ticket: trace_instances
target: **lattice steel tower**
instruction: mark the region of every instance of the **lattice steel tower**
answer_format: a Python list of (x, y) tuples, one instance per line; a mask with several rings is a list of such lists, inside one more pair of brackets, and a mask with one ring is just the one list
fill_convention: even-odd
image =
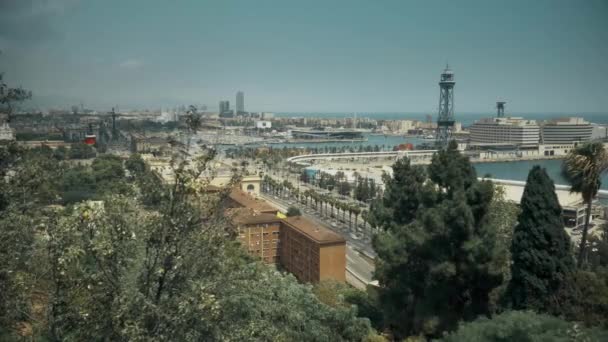
[(446, 148), (451, 138), (452, 130), (454, 126), (454, 95), (453, 93), (455, 84), (453, 71), (452, 71), (447, 64), (445, 70), (442, 72), (439, 84), (440, 88), (439, 109), (438, 113), (437, 126), (436, 142), (439, 148)]
[(504, 101), (497, 101), (496, 103), (497, 113), (497, 117), (504, 117), (504, 111), (506, 102)]

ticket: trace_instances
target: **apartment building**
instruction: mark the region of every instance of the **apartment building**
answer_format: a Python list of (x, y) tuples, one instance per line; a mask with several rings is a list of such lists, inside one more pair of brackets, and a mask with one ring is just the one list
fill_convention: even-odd
[(283, 268), (295, 275), (297, 279), (303, 282), (315, 283), (323, 280), (330, 279), (341, 281), (345, 281), (346, 261), (345, 257), (346, 247), (345, 240), (336, 233), (316, 225), (311, 221), (299, 216), (297, 217), (290, 217), (282, 220), (280, 236), (280, 263)]
[(279, 211), (262, 200), (237, 188), (230, 193), (228, 205), (232, 208), (227, 210), (226, 214), (238, 231), (238, 240), (249, 254), (258, 257), (267, 264), (274, 264), (293, 274), (299, 281), (315, 283), (327, 279), (345, 281), (346, 259), (346, 241), (339, 235), (301, 216), (297, 217), (279, 218)]
[(264, 262), (268, 264), (277, 264), (279, 257), (281, 219), (275, 215), (266, 213), (261, 213), (249, 208), (234, 208), (227, 210), (226, 214), (231, 220), (237, 229), (237, 239), (250, 255), (258, 257)]

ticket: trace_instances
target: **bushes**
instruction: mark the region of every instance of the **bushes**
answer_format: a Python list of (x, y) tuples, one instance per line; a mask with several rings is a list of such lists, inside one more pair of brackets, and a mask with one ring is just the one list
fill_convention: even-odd
[(494, 315), (493, 319), (481, 318), (469, 323), (461, 324), (458, 330), (444, 337), (441, 341), (450, 342), (458, 342), (465, 341), (472, 342), (481, 341), (485, 342), (500, 341), (581, 341), (604, 341), (608, 340), (608, 332), (597, 329), (590, 329), (584, 328), (578, 324), (566, 321), (559, 318), (547, 315), (539, 314), (529, 311), (509, 311), (495, 316)]

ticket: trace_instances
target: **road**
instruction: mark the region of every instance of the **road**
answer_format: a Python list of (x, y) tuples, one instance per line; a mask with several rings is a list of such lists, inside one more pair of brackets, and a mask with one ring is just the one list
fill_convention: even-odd
[[(333, 228), (324, 221), (313, 215), (303, 212), (302, 216), (321, 226), (334, 231), (344, 237), (347, 243), (346, 250), (346, 262), (347, 273), (346, 277), (348, 283), (358, 288), (363, 289), (368, 283), (372, 282), (372, 275), (374, 270), (373, 259), (375, 256), (373, 249), (367, 244), (357, 239), (355, 239), (348, 234), (338, 229)], [(262, 198), (285, 213), (289, 205), (284, 200), (275, 198), (265, 194), (261, 194)]]

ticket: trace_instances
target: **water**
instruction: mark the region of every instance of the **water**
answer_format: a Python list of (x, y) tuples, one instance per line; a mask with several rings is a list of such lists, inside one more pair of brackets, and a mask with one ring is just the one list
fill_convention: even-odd
[(410, 137), (387, 135), (378, 135), (364, 134), (368, 141), (321, 142), (306, 142), (290, 143), (270, 144), (268, 145), (274, 148), (281, 148), (286, 147), (290, 148), (301, 147), (311, 148), (338, 147), (352, 147), (356, 149), (360, 146), (379, 146), (383, 150), (392, 150), (395, 145), (410, 143), (415, 146), (424, 142), (432, 142), (435, 140), (426, 140), (416, 137)]
[[(553, 118), (568, 117), (581, 117), (590, 122), (600, 124), (608, 124), (608, 113), (576, 113), (572, 112), (568, 113), (515, 113), (507, 112), (506, 115), (511, 116), (523, 117), (527, 119), (540, 120), (545, 120)], [(426, 121), (426, 115), (430, 113), (435, 121), (437, 113), (408, 112), (396, 113), (382, 113), (378, 112), (370, 113), (361, 112), (356, 114), (358, 118), (368, 118), (378, 120), (413, 120)], [(276, 113), (276, 117), (311, 117), (340, 118), (353, 117), (355, 113), (320, 113), (300, 112), (298, 113), (293, 112), (289, 113)], [(461, 122), (464, 127), (469, 126), (479, 119), (495, 116), (495, 112), (490, 112), (484, 113), (455, 113), (456, 122)]]
[[(538, 165), (545, 168), (548, 174), (556, 184), (569, 185), (569, 184), (562, 174), (562, 166), (563, 160), (553, 160), (514, 161), (504, 162), (478, 163), (474, 164), (478, 176), (484, 176), (488, 174), (493, 178), (500, 179), (522, 181), (526, 181), (529, 171), (533, 166)], [(608, 190), (608, 175), (604, 175), (602, 178), (602, 182), (601, 189)]]

